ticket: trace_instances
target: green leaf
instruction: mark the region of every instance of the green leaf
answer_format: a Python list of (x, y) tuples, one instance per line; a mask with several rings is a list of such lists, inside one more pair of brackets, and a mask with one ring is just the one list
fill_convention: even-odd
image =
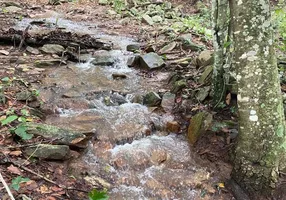
[(22, 109), (21, 112), (22, 115), (26, 116), (30, 116), (29, 111), (26, 109)]
[(95, 189), (94, 189), (87, 195), (89, 196), (89, 200), (108, 200), (109, 198), (109, 197), (106, 192), (107, 191), (99, 191)]
[(18, 118), (18, 116), (16, 115), (12, 115), (10, 116), (9, 116), (5, 119), (1, 121), (2, 126), (5, 125), (6, 125), (12, 122)]
[(4, 82), (9, 82), (10, 80), (10, 78), (9, 77), (5, 77), (0, 80)]
[(20, 183), (24, 183), (30, 181), (30, 179), (28, 178), (24, 178), (21, 176), (17, 176), (19, 177), (14, 178), (12, 181), (11, 187), (15, 190), (18, 191), (20, 187)]
[(24, 140), (28, 140), (32, 138), (33, 136), (32, 134), (28, 134), (27, 131), (26, 133), (27, 127), (22, 124), (18, 126), (15, 130), (15, 134), (16, 134)]

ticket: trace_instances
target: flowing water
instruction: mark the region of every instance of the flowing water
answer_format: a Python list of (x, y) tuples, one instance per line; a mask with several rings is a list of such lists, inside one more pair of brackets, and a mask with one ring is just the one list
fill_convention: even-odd
[[(68, 31), (90, 34), (94, 37), (114, 43), (115, 49), (109, 52), (116, 62), (111, 66), (95, 66), (91, 64), (92, 58), (83, 63), (75, 63), (69, 62), (67, 66), (54, 67), (47, 70), (47, 75), (42, 81), (40, 92), (41, 96), (47, 104), (51, 106), (57, 114), (47, 116), (46, 123), (78, 130), (91, 130), (96, 133), (95, 139), (90, 141), (87, 148), (79, 158), (70, 161), (70, 169), (72, 173), (83, 176), (96, 186), (102, 186), (108, 188), (111, 199), (199, 199), (207, 192), (215, 192), (212, 185), (221, 179), (214, 174), (216, 170), (212, 164), (200, 159), (189, 145), (184, 135), (180, 135), (164, 132), (164, 126), (167, 121), (173, 121), (173, 116), (169, 113), (156, 112), (139, 103), (132, 103), (131, 99), (135, 96), (140, 96), (149, 91), (157, 91), (165, 87), (169, 72), (155, 72), (155, 76), (151, 78), (145, 78), (138, 75), (138, 70), (126, 67), (126, 62), (131, 53), (125, 51), (127, 45), (135, 42), (130, 38), (104, 34), (94, 25), (73, 22), (68, 20), (61, 19), (57, 21), (57, 26), (63, 27)], [(122, 73), (126, 75), (126, 79), (115, 80), (111, 77), (113, 73)], [(24, 19), (16, 26), (22, 29), (30, 23), (32, 19)], [(52, 25), (56, 23), (55, 18), (44, 19)], [(32, 31), (40, 31), (43, 29), (32, 25)]]

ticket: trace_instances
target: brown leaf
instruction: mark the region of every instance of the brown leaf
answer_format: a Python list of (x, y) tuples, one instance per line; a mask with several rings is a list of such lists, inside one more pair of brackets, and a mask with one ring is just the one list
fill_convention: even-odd
[(72, 143), (70, 144), (76, 144), (80, 142), (86, 138), (76, 138), (70, 142)]
[(51, 196), (50, 196), (45, 199), (47, 200), (56, 200), (56, 198)]
[(228, 93), (226, 97), (226, 101), (225, 99), (227, 105), (230, 105), (231, 99), (231, 93)]
[(62, 191), (64, 189), (56, 186), (53, 186), (49, 188), (51, 189), (51, 190), (55, 192)]
[(40, 185), (40, 192), (43, 194), (50, 193), (53, 191), (49, 190), (49, 189), (46, 185), (42, 185), (41, 187)]
[(21, 175), (22, 175), (21, 171), (19, 170), (20, 169), (12, 165), (11, 164), (8, 168), (7, 166), (7, 170), (12, 173), (14, 174)]
[(11, 151), (9, 154), (9, 155), (18, 156), (22, 155), (22, 151)]

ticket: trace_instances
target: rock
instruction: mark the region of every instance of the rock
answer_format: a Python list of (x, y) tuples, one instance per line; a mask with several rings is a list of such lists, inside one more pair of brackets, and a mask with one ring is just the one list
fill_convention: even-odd
[(107, 9), (107, 14), (110, 15), (116, 15), (117, 13), (117, 12), (111, 9), (109, 9), (108, 11)]
[(172, 43), (168, 44), (161, 49), (159, 51), (160, 54), (163, 54), (171, 52), (176, 46), (178, 44), (175, 42), (170, 42)]
[(0, 50), (0, 54), (8, 56), (10, 53), (8, 51), (4, 50)]
[(207, 96), (208, 96), (211, 89), (211, 86), (205, 86), (207, 87), (200, 88), (196, 95), (197, 100), (201, 102), (205, 100)]
[(192, 59), (191, 57), (185, 57), (187, 58), (182, 58), (175, 60), (171, 61), (170, 64), (183, 66), (184, 67), (188, 66), (190, 62)]
[(172, 111), (175, 104), (175, 101), (176, 95), (169, 92), (167, 92), (163, 95), (162, 99), (161, 106), (164, 110), (166, 112), (170, 112)]
[(131, 56), (133, 57), (129, 57), (127, 61), (127, 66), (130, 67), (134, 67), (138, 65), (139, 64), (139, 60), (141, 58), (138, 56)]
[(145, 98), (141, 95), (139, 94), (137, 94), (133, 96), (131, 100), (132, 104), (133, 103), (143, 104), (143, 99)]
[(85, 133), (78, 131), (74, 131), (67, 129), (61, 128), (54, 126), (46, 124), (36, 123), (27, 123), (27, 133), (37, 135), (39, 135), (45, 138), (54, 140), (54, 142), (58, 144), (62, 144), (74, 146), (83, 147), (81, 143), (82, 142), (86, 139), (86, 135), (84, 134), (91, 134), (89, 133)]
[(89, 61), (90, 58), (91, 60), (91, 55), (89, 54), (80, 54), (79, 58), (78, 56), (78, 61), (81, 62), (85, 62)]
[(118, 106), (122, 104), (128, 103), (128, 102), (125, 97), (117, 93), (115, 93), (111, 95), (110, 98), (109, 106)]
[(26, 51), (32, 54), (36, 55), (40, 54), (40, 51), (38, 49), (28, 46), (26, 47)]
[(212, 116), (210, 113), (204, 112), (200, 112), (195, 115), (195, 117), (194, 115), (190, 121), (190, 124), (188, 128), (188, 134), (187, 134), (189, 142), (192, 144), (195, 144), (198, 139), (209, 127), (212, 121)]
[(43, 67), (51, 67), (49, 66), (57, 67), (61, 64), (66, 64), (66, 62), (60, 59), (50, 59), (48, 60), (36, 60), (34, 63), (35, 66), (40, 68)]
[(158, 23), (162, 22), (163, 20), (161, 16), (157, 15), (156, 15), (152, 17), (153, 22)]
[(186, 80), (182, 80), (184, 79), (177, 81), (176, 81), (173, 86), (171, 90), (171, 92), (175, 94), (180, 91), (184, 88), (187, 87), (187, 83)]
[(69, 155), (70, 151), (69, 146), (65, 145), (55, 145), (43, 144), (39, 144), (39, 145), (26, 148), (24, 152), (30, 156), (42, 159), (57, 160), (65, 160), (69, 158)]
[(34, 101), (36, 100), (36, 96), (31, 92), (27, 90), (23, 90), (25, 91), (18, 92), (16, 95), (16, 99), (19, 101), (30, 101), (28, 102)]
[(165, 63), (163, 60), (158, 54), (151, 52), (152, 53), (148, 53), (140, 57), (140, 67), (143, 67), (141, 68), (151, 70), (153, 69), (157, 69), (162, 67), (166, 64)]
[(156, 52), (156, 46), (154, 45), (150, 45), (145, 48), (145, 52), (149, 53), (152, 52)]
[(154, 150), (151, 154), (151, 160), (154, 164), (158, 165), (162, 163), (167, 160), (168, 156), (167, 152), (166, 151), (161, 149), (156, 149), (158, 150)]
[(182, 42), (184, 45), (184, 43), (188, 43), (192, 42), (192, 34), (182, 34), (184, 35), (180, 35), (178, 38), (178, 40)]
[(62, 97), (67, 98), (77, 98), (82, 96), (81, 93), (73, 89), (71, 89), (69, 90), (62, 95)]
[(105, 180), (99, 177), (95, 176), (86, 176), (84, 179), (88, 182), (92, 184), (93, 186), (97, 186), (97, 188), (102, 188), (102, 187), (107, 189), (111, 188), (111, 184), (109, 183)]
[(168, 131), (172, 133), (179, 133), (180, 131), (180, 124), (176, 121), (168, 121), (166, 125), (167, 132)]
[(40, 50), (48, 54), (53, 54), (62, 55), (62, 54), (65, 50), (66, 49), (62, 46), (57, 44), (45, 44), (44, 46), (40, 48)]
[(4, 7), (6, 8), (2, 9), (9, 13), (14, 13), (18, 12), (22, 10), (22, 8), (15, 6), (7, 6), (9, 7)]
[(150, 92), (146, 94), (143, 99), (143, 104), (149, 106), (149, 107), (156, 106), (160, 105), (161, 101), (161, 97), (156, 93), (154, 92)]
[(107, 0), (100, 0), (98, 1), (99, 5), (105, 5), (109, 4), (109, 1)]
[(102, 51), (98, 52), (93, 56), (93, 60), (90, 62), (94, 65), (98, 65), (105, 66), (113, 65), (115, 62), (115, 60), (109, 52), (105, 51)]
[(198, 83), (203, 84), (205, 84), (209, 82), (211, 78), (211, 75), (213, 70), (213, 66), (211, 65), (210, 65), (206, 67), (199, 80), (198, 79)]
[(205, 49), (205, 47), (194, 43), (195, 42), (185, 42), (185, 44), (184, 42), (182, 46), (184, 48), (182, 49), (194, 51), (199, 51)]
[(213, 51), (207, 50), (203, 51), (199, 54), (199, 55), (195, 61), (196, 63), (194, 64), (198, 67), (205, 67), (203, 66), (213, 65), (214, 61), (213, 55)]
[(134, 52), (138, 52), (140, 50), (140, 46), (137, 44), (130, 44), (128, 45), (127, 45), (126, 49), (128, 50), (126, 51)]
[(8, 2), (3, 2), (4, 6), (9, 7), (9, 6), (13, 6), (21, 8), (23, 7), (19, 4), (20, 3), (9, 1), (10, 2), (6, 1)]
[(116, 80), (121, 79), (126, 79), (127, 77), (125, 74), (115, 73), (112, 74), (113, 79), (118, 79)]
[(149, 25), (153, 25), (154, 23), (153, 19), (149, 16), (150, 15), (145, 14), (143, 15), (142, 16), (142, 20), (143, 22), (148, 24)]

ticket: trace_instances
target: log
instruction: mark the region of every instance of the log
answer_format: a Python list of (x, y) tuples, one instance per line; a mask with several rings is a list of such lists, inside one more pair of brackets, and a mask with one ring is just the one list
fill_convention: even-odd
[[(10, 28), (9, 30), (0, 33), (0, 43), (9, 44), (9, 45), (20, 44), (22, 40), (26, 45), (37, 46), (41, 46), (45, 44), (57, 44), (61, 45), (65, 47), (74, 47), (78, 49), (84, 49), (91, 48), (95, 49), (112, 50), (112, 43), (106, 43), (94, 38), (87, 34), (81, 35), (75, 33), (62, 31), (63, 30), (53, 30), (47, 33), (40, 34), (36, 34), (32, 35), (27, 32)], [(25, 36), (23, 39), (23, 34)]]

